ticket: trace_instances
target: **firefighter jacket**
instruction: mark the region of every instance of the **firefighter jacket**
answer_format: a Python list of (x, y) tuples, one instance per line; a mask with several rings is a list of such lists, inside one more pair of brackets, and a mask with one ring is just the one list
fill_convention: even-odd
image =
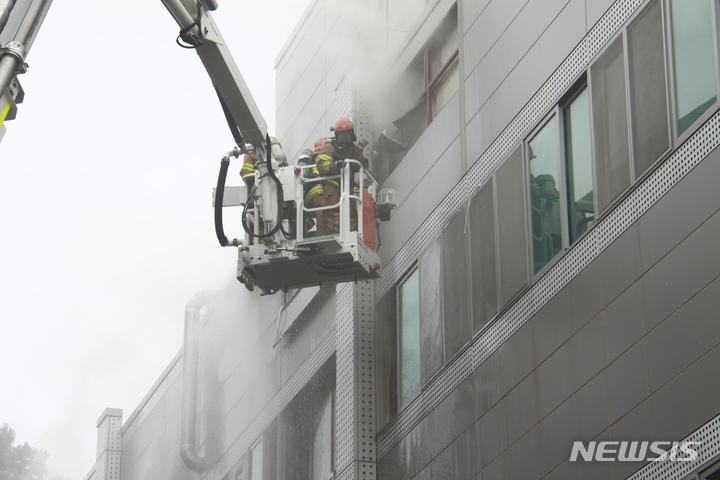
[[(305, 188), (305, 197), (304, 202), (306, 206), (312, 206), (312, 200), (317, 197), (322, 195), (324, 192), (323, 182), (318, 181), (307, 184)], [(316, 166), (310, 170), (309, 178), (316, 178), (320, 177)]]
[(242, 167), (240, 171), (240, 175), (248, 186), (252, 186), (254, 183), (254, 177), (252, 176), (245, 178), (245, 176), (253, 174), (257, 172), (257, 164), (258, 158), (256, 154), (246, 154), (243, 158), (243, 163)]
[[(339, 162), (348, 159), (358, 160), (367, 170), (369, 163), (362, 153), (363, 149), (359, 146), (355, 144), (345, 152), (341, 152), (334, 142), (326, 145), (319, 151), (315, 159), (318, 173), (322, 176), (330, 176), (340, 174)], [(328, 179), (327, 182), (339, 186), (338, 179)]]

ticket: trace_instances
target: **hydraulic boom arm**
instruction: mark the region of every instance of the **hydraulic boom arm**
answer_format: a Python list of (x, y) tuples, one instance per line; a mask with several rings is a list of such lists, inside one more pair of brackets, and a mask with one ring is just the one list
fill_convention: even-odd
[[(212, 17), (209, 12), (216, 8), (216, 0), (161, 0), (181, 28), (181, 33), (178, 39), (178, 43), (182, 40), (187, 48), (194, 48), (199, 56), (219, 96), (238, 147), (245, 149), (244, 143), (252, 144), (258, 153), (264, 152), (267, 132), (267, 125)], [(237, 130), (241, 133), (242, 138), (238, 138)]]

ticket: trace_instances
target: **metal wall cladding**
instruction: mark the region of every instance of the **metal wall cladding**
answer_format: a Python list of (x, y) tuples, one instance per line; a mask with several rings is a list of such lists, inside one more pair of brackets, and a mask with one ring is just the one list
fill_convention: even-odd
[[(585, 0), (544, 2), (535, 0), (526, 3), (499, 37), (478, 43), (472, 39), (474, 30), (494, 21), (496, 17), (508, 15), (494, 11), (505, 7), (504, 2), (491, 2), (469, 31), (463, 42), (467, 57), (480, 58), (476, 66), (470, 60), (465, 68), (467, 79), (465, 85), (465, 120), (468, 131), (475, 132), (468, 136), (467, 157), (470, 164), (478, 159), (538, 90), (557, 67), (573, 50), (587, 32), (585, 20)], [(509, 5), (508, 9), (518, 8)]]
[[(200, 341), (197, 424), (197, 452), (216, 464), (205, 478), (221, 478), (297, 393), (312, 377), (335, 350), (335, 303), (334, 288), (325, 288), (312, 301), (279, 341), (277, 349), (273, 347), (277, 340), (277, 317), (283, 295), (260, 297), (245, 291), (240, 284), (234, 284), (221, 293), (200, 331)], [(152, 393), (127, 422), (123, 435), (122, 480), (153, 478), (184, 478), (191, 473), (183, 465), (178, 452), (182, 377), (182, 360), (176, 362), (160, 381)]]
[[(652, 462), (632, 478), (660, 479), (684, 477), (720, 453), (717, 441), (720, 385), (706, 380), (720, 376), (720, 327), (716, 313), (720, 307), (720, 257), (716, 251), (716, 240), (720, 232), (720, 191), (714, 187), (720, 179), (720, 151), (715, 150), (692, 170), (595, 258), (591, 265), (564, 286), (444, 398), (426, 410), (426, 415), (380, 459), (379, 478), (584, 478), (625, 479), (644, 466), (645, 462), (569, 462), (573, 441), (631, 440), (636, 441), (700, 441), (698, 458), (690, 462)], [(678, 209), (692, 208), (692, 220), (680, 218)], [(597, 297), (601, 303), (584, 308), (576, 301), (593, 303)], [(635, 256), (637, 263), (624, 270), (622, 266)], [(661, 232), (672, 230), (672, 240), (665, 239)], [(676, 415), (684, 407), (688, 415)]]
[(178, 450), (182, 385), (182, 360), (179, 356), (172, 363), (145, 400), (124, 424), (122, 435), (122, 454), (120, 460), (120, 468), (123, 480), (139, 480), (149, 478), (184, 478), (182, 472), (192, 473), (183, 464)]

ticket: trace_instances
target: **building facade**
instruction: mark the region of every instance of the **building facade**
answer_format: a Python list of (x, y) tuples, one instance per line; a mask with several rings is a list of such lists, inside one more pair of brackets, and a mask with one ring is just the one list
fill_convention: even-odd
[[(328, 131), (338, 116), (352, 118), (378, 181), (398, 194), (392, 221), (380, 225), (381, 278), (371, 283), (343, 284), (261, 297), (235, 284), (220, 292), (205, 292), (187, 302), (185, 346), (122, 428), (120, 480), (163, 479), (593, 479), (715, 479), (720, 457), (720, 348), (720, 256), (716, 247), (720, 231), (719, 2), (711, 0), (313, 0), (276, 61), (278, 135), (290, 159)], [(689, 448), (659, 461), (639, 449), (654, 442), (670, 451), (676, 441)]]

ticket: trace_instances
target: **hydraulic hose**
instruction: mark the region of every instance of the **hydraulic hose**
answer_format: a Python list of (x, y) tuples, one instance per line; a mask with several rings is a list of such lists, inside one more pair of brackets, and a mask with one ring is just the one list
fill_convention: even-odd
[[(277, 184), (278, 210), (278, 217), (275, 227), (270, 232), (263, 234), (258, 234), (254, 233), (247, 223), (247, 211), (250, 203), (250, 199), (245, 205), (241, 219), (244, 230), (249, 234), (257, 238), (268, 238), (274, 235), (282, 228), (283, 210), (283, 191), (282, 184), (273, 171), (271, 160), (271, 143), (269, 135), (268, 133), (266, 136), (266, 163), (268, 171), (268, 176)], [(249, 198), (253, 196), (250, 194)], [(283, 233), (286, 234), (283, 229)]]
[(229, 164), (229, 157), (222, 157), (217, 183), (215, 195), (214, 214), (214, 222), (216, 235), (221, 246), (229, 246), (229, 241), (224, 232), (222, 211), (223, 207), (224, 191)]
[(284, 205), (283, 204), (284, 199), (283, 196), (283, 189), (282, 184), (275, 174), (272, 166), (271, 157), (272, 159), (271, 150), (271, 142), (269, 134), (266, 134), (266, 163), (269, 177), (275, 182), (277, 187), (278, 215), (277, 223), (268, 236), (273, 235), (282, 228), (283, 210)]

